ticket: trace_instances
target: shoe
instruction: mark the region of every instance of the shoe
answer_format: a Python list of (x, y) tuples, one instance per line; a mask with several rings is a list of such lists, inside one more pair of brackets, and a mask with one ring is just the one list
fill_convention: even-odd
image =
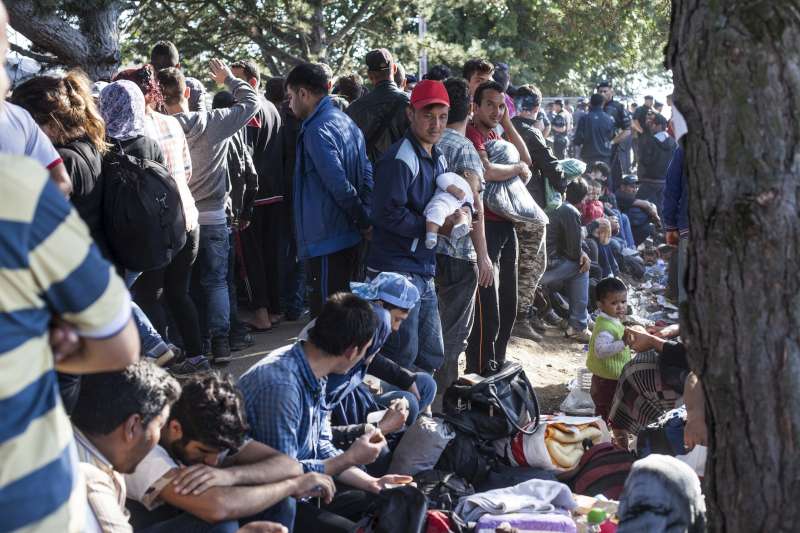
[(577, 342), (584, 343), (589, 343), (591, 339), (592, 334), (589, 329), (577, 330), (571, 326), (569, 326), (566, 331), (565, 336)]
[(226, 337), (220, 337), (211, 339), (211, 358), (213, 364), (226, 364), (232, 361), (231, 348), (229, 339)]
[(174, 376), (189, 376), (194, 374), (211, 370), (211, 365), (206, 357), (202, 356), (203, 355), (185, 359), (184, 360), (173, 364), (167, 368), (167, 371)]
[(552, 329), (541, 317), (536, 316), (529, 319), (528, 320), (533, 329), (539, 333), (542, 334), (546, 333), (548, 329)]
[(595, 326), (595, 322), (592, 318), (588, 318), (587, 321), (587, 328), (589, 331), (593, 331)]
[(240, 351), (250, 347), (255, 344), (255, 340), (253, 336), (249, 334), (245, 334), (243, 335), (238, 335), (234, 337), (230, 337), (229, 342), (229, 347), (230, 351)]
[(543, 341), (543, 338), (532, 326), (529, 321), (524, 320), (516, 322), (514, 326), (511, 334), (517, 337), (528, 339), (537, 342)]
[(451, 239), (458, 239), (463, 237), (470, 233), (470, 226), (465, 223), (461, 223), (452, 227), (451, 234)]
[(542, 316), (542, 320), (547, 324), (558, 327), (561, 323), (563, 319), (561, 319), (551, 308)]
[(180, 350), (176, 347), (171, 347), (164, 352), (155, 359), (155, 364), (160, 367), (165, 367), (169, 364), (180, 360)]

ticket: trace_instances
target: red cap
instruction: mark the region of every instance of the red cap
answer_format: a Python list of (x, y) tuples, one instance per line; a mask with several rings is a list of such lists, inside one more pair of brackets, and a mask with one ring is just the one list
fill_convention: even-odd
[(450, 105), (449, 96), (445, 87), (441, 81), (429, 80), (423, 80), (414, 87), (410, 99), (411, 104), (416, 110), (433, 104)]

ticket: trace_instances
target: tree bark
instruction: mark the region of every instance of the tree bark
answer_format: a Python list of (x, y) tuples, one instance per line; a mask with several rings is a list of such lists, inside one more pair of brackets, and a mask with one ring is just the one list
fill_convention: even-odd
[(76, 16), (78, 21), (77, 25), (70, 22), (64, 15), (52, 10), (38, 9), (34, 0), (6, 0), (11, 26), (27, 38), (39, 48), (51, 54), (68, 67), (81, 67), (92, 80), (104, 78), (110, 79), (119, 66), (121, 57), (119, 43), (118, 21), (123, 8), (123, 3), (115, 1), (95, 2), (85, 2)]
[(698, 372), (705, 390), (711, 454), (706, 467), (706, 493), (714, 532), (796, 532), (800, 521), (800, 268), (800, 145), (800, 1), (672, 0), (671, 40), (667, 49), (667, 66), (673, 69), (676, 104), (687, 120), (690, 132), (683, 138), (689, 182), (689, 206), (691, 227), (689, 301), (682, 314), (692, 367)]

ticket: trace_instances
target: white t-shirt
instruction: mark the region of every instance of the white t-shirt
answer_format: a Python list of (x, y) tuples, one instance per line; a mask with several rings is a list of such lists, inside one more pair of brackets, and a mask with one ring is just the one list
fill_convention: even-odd
[(37, 161), (49, 170), (63, 161), (48, 137), (39, 127), (28, 112), (24, 109), (8, 102), (1, 102), (0, 107), (0, 153), (29, 156)]

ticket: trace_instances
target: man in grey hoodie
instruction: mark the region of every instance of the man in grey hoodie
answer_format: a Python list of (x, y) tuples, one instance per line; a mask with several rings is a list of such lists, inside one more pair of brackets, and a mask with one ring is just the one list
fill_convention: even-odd
[(232, 107), (190, 113), (185, 79), (179, 70), (172, 68), (159, 71), (159, 79), (165, 99), (165, 107), (180, 123), (186, 135), (192, 160), (193, 174), (189, 186), (198, 208), (201, 228), (198, 255), (195, 269), (202, 295), (199, 309), (211, 338), (211, 353), (214, 363), (225, 363), (231, 360), (229, 339), (230, 321), (230, 304), (226, 279), (230, 238), (226, 210), (230, 189), (226, 160), (230, 138), (248, 123), (258, 110), (258, 93), (246, 82), (235, 78), (226, 64), (214, 58), (210, 63), (211, 76), (219, 84), (224, 84), (237, 100)]

